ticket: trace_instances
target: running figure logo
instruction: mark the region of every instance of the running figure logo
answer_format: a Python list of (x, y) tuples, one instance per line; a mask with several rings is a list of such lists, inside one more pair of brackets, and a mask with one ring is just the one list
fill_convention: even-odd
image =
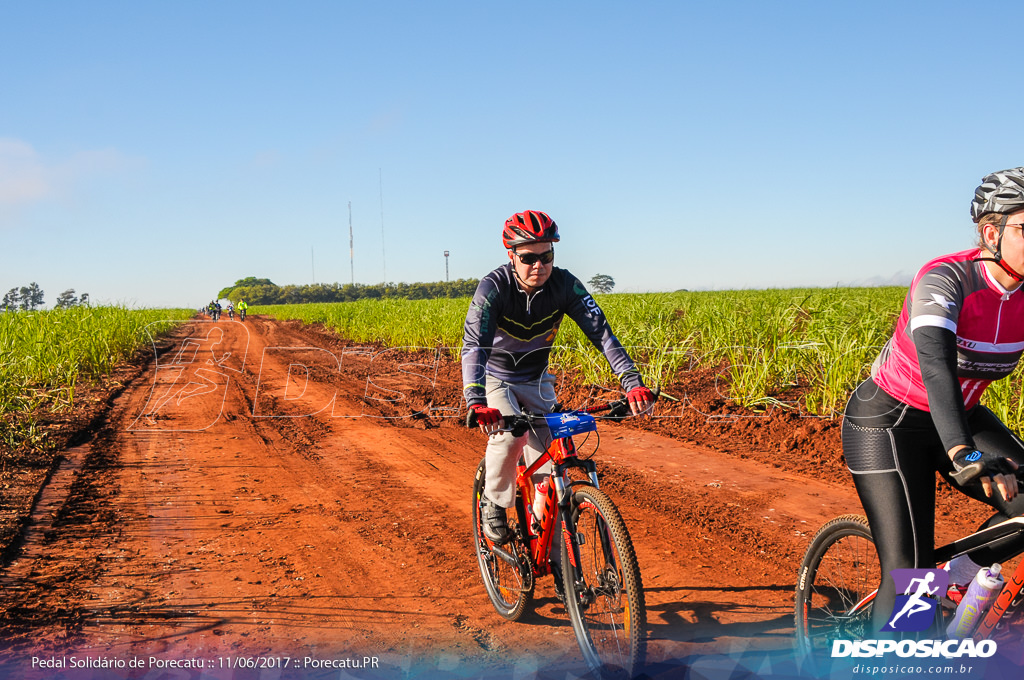
[(896, 602), (888, 622), (881, 630), (886, 631), (917, 632), (926, 630), (934, 621), (934, 613), (938, 605), (938, 598), (944, 594), (948, 584), (949, 573), (940, 569), (898, 569), (891, 572), (897, 591)]

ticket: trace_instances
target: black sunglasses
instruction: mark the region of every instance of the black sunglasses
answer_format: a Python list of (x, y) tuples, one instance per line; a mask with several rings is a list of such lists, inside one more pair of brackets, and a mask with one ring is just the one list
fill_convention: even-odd
[(554, 257), (554, 250), (553, 249), (540, 253), (529, 253), (521, 254), (517, 252), (515, 253), (521, 263), (527, 266), (531, 266), (539, 261), (540, 262), (545, 265), (553, 263)]

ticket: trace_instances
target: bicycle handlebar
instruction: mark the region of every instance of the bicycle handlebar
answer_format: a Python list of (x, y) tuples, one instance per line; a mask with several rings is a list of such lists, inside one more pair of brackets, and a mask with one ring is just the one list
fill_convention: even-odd
[[(976, 463), (971, 465), (966, 466), (958, 472), (951, 472), (950, 476), (958, 485), (962, 486), (975, 480), (986, 476), (990, 477), (996, 473), (986, 470), (985, 466), (980, 463)], [(1015, 471), (1002, 474), (1011, 474), (1017, 477), (1018, 488), (1024, 486), (1024, 466), (1020, 466)]]
[[(603, 403), (584, 408), (565, 411), (565, 413), (584, 413), (593, 414), (608, 411), (608, 415), (601, 418), (616, 421), (620, 421), (632, 415), (628, 400), (626, 397), (617, 400)], [(544, 414), (536, 414), (527, 412), (520, 415), (508, 416), (503, 417), (504, 426), (497, 431), (509, 431), (516, 437), (523, 436), (529, 429), (531, 424), (544, 418)], [(472, 430), (478, 425), (475, 410), (468, 409), (465, 425)], [(655, 402), (661, 393), (660, 388), (651, 389)]]

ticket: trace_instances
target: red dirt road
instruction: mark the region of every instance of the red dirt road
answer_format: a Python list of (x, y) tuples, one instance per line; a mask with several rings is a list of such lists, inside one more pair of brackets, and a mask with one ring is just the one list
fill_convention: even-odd
[[(485, 439), (461, 426), (458, 412), (434, 406), (457, 403), (460, 386), (451, 365), (356, 347), (295, 324), (251, 317), (245, 324), (192, 322), (158, 346), (158, 359), (120, 394), (91, 442), (67, 453), (68, 460), (46, 488), (20, 554), (3, 573), (2, 672), (11, 677), (244, 677), (525, 677), (539, 671), (556, 676), (582, 672), (575, 638), (548, 578), (538, 584), (534, 611), (518, 623), (507, 623), (493, 611), (483, 590), (470, 537), (470, 489)], [(684, 664), (729, 666), (740, 659), (761, 673), (789, 659), (793, 577), (809, 536), (826, 518), (860, 509), (850, 483), (821, 481), (816, 475), (789, 473), (744, 455), (722, 453), (623, 425), (603, 424), (598, 460), (604, 487), (620, 506), (637, 548), (648, 608), (650, 673), (670, 677)], [(68, 669), (87, 657), (114, 670)], [(262, 670), (239, 670), (238, 659), (254, 658)], [(366, 657), (376, 657), (378, 666), (344, 670)], [(204, 670), (167, 668), (178, 662)]]

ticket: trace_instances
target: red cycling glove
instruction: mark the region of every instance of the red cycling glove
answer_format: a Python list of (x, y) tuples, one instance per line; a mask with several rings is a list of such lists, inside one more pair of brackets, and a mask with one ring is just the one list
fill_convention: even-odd
[(654, 396), (650, 389), (642, 385), (631, 390), (627, 393), (627, 400), (633, 413), (637, 415), (646, 411), (653, 405), (654, 400)]
[(483, 431), (487, 431), (501, 425), (503, 417), (500, 411), (485, 404), (473, 404), (468, 407), (475, 412), (477, 422)]

